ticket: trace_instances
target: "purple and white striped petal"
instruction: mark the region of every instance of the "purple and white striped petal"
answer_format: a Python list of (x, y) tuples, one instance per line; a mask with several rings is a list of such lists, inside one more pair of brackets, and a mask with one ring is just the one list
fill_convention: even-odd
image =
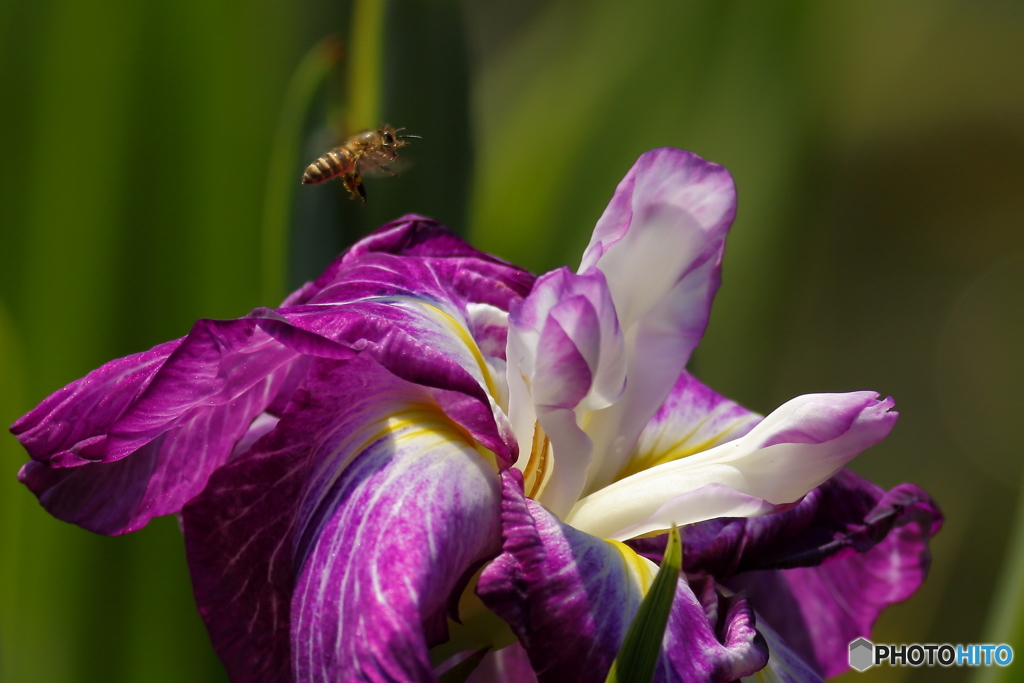
[(596, 227), (578, 272), (587, 273), (592, 267), (604, 272), (626, 342), (627, 383), (624, 395), (610, 407), (594, 416), (588, 431), (594, 443), (594, 463), (586, 489), (590, 493), (611, 483), (623, 468), (642, 429), (663, 402), (703, 334), (707, 324), (711, 302), (720, 282), (720, 266), (725, 237), (734, 217), (736, 201), (735, 186), (728, 171), (693, 154), (669, 147), (644, 153), (622, 181)]
[(233, 681), (294, 680), (433, 681), (427, 647), (444, 639), (449, 597), (473, 566), (499, 551), (499, 482), (493, 463), (479, 453), (471, 437), (442, 413), (429, 389), (400, 380), (366, 357), (346, 362), (315, 362), (278, 427), (214, 475), (208, 488), (183, 510), (186, 538), (198, 605)]
[[(539, 681), (565, 683), (603, 681), (657, 568), (622, 544), (601, 540), (562, 523), (539, 504), (521, 496), (522, 475), (515, 469), (502, 472), (503, 553), (483, 571), (476, 591), (487, 605), (510, 624), (530, 658)], [(713, 581), (699, 581), (695, 591), (681, 578), (666, 632), (655, 681), (711, 681), (725, 683), (760, 670), (767, 661), (767, 649), (754, 628), (753, 613), (742, 598), (722, 599), (715, 591)]]
[(745, 517), (766, 514), (793, 503), (837, 472), (846, 462), (887, 436), (897, 418), (891, 398), (880, 402), (874, 392), (857, 392), (846, 394), (802, 395), (782, 405), (744, 436), (698, 454), (650, 468), (621, 480), (581, 500), (565, 520), (573, 526), (601, 537), (623, 540), (669, 529), (673, 523), (680, 526), (718, 517)]
[(496, 399), (504, 393), (504, 365), (500, 360), (485, 358), (469, 331), (467, 322), (455, 309), (438, 300), (391, 292), (386, 295), (362, 298), (351, 302), (314, 304), (285, 310), (261, 312), (260, 326), (291, 349), (303, 354), (343, 359), (355, 353), (367, 354), (398, 377), (443, 391), (438, 398), (446, 412), (507, 463), (513, 461), (516, 446), (512, 431)]

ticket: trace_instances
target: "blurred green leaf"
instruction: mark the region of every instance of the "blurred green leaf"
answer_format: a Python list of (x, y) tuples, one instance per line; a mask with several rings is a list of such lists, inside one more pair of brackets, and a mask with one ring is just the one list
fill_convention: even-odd
[(667, 623), (674, 600), (682, 564), (682, 547), (678, 528), (674, 527), (670, 532), (665, 555), (655, 579), (640, 606), (606, 679), (606, 683), (650, 683), (653, 678)]
[(348, 93), (346, 105), (346, 126), (345, 135), (350, 135), (361, 130), (375, 128), (382, 123), (380, 119), (383, 71), (382, 58), (384, 48), (386, 0), (353, 0), (350, 39), (351, 50), (348, 73)]
[[(18, 643), (19, 585), (20, 552), (24, 527), (22, 520), (25, 506), (33, 504), (31, 496), (22, 488), (13, 475), (25, 458), (17, 442), (9, 434), (0, 434), (0, 681), (18, 681), (16, 655)], [(12, 318), (0, 299), (0, 424), (7, 425), (13, 422), (23, 409), (24, 393), (23, 358)]]
[[(106, 361), (183, 334), (197, 317), (236, 317), (260, 301), (260, 221), (273, 125), (294, 55), (295, 8), (283, 0), (244, 5), (223, 0), (182, 0), (172, 3), (118, 0), (44, 0), (6, 4), (0, 11), (0, 82), (4, 93), (0, 114), (4, 150), (0, 188), (0, 292), (18, 336), (21, 360), (2, 360), (3, 418), (7, 425), (35, 402)], [(226, 678), (193, 602), (180, 532), (172, 516), (124, 538), (105, 538), (53, 519), (13, 477), (26, 454), (6, 432), (0, 436), (3, 553), (0, 583), (0, 677), (12, 683), (212, 682)]]
[(312, 47), (299, 64), (289, 84), (273, 144), (267, 177), (264, 209), (262, 247), (262, 299), (266, 305), (274, 305), (285, 296), (287, 271), (289, 260), (288, 249), (292, 198), (299, 181), (294, 171), (307, 119), (314, 97), (333, 67), (342, 56), (343, 47), (334, 36), (328, 36)]
[[(1016, 518), (1011, 529), (1010, 541), (997, 584), (985, 629), (979, 641), (984, 643), (1007, 644), (1013, 648), (1015, 659), (1024, 655), (1024, 497), (1019, 497)], [(971, 683), (1017, 683), (1024, 680), (1024, 668), (1018, 660), (1009, 666), (998, 666), (982, 667), (975, 670), (970, 677)]]

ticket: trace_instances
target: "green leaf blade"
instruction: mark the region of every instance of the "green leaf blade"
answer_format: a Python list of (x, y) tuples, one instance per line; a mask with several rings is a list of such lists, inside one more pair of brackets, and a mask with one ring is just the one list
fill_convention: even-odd
[(682, 548), (678, 528), (672, 527), (663, 562), (655, 579), (640, 606), (606, 679), (606, 683), (650, 683), (653, 678), (665, 630), (674, 600), (676, 588), (682, 565)]

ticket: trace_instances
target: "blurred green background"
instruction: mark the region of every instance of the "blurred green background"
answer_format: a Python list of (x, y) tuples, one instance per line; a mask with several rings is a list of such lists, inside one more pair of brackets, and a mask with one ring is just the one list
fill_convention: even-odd
[[(408, 210), (432, 215), (468, 236), (475, 245), (538, 271), (577, 260), (614, 186), (642, 151), (665, 144), (690, 149), (731, 169), (739, 187), (740, 205), (708, 334), (693, 363), (698, 375), (720, 391), (762, 412), (799, 393), (874, 389), (896, 398), (902, 417), (891, 437), (856, 461), (854, 469), (886, 487), (912, 480), (932, 492), (948, 516), (946, 528), (934, 543), (933, 575), (918, 596), (883, 615), (875, 634), (880, 642), (1013, 642), (1024, 657), (1021, 635), (1024, 517), (1016, 523), (1024, 464), (1024, 4), (1017, 0), (698, 1), (618, 0), (391, 0), (383, 16), (381, 118), (423, 136), (405, 155), (417, 163), (399, 179), (369, 180), (367, 207), (347, 201), (338, 184), (294, 190), (288, 212), (288, 282), (308, 280), (353, 238)], [(352, 5), (340, 0), (1, 0), (0, 5), (0, 421), (8, 424), (43, 397), (105, 361), (183, 334), (198, 317), (236, 317), (267, 301), (261, 294), (261, 235), (274, 147), (290, 81), (304, 54), (329, 33), (348, 41)], [(50, 518), (13, 477), (25, 457), (12, 436), (0, 434), (0, 677), (9, 682), (223, 681), (224, 676), (193, 607), (180, 534), (172, 517), (120, 539), (95, 536)], [(291, 177), (334, 142), (346, 91), (344, 58), (313, 100), (300, 131)], [(848, 680), (909, 681), (1024, 680), (1024, 663), (1005, 670), (873, 669)]]

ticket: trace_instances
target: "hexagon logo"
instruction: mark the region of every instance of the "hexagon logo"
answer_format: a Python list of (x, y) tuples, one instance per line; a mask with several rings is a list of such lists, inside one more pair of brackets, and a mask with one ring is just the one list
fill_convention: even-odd
[(862, 637), (850, 643), (849, 648), (849, 662), (850, 666), (859, 672), (863, 672), (873, 665), (873, 651), (874, 647), (872, 643), (866, 639)]

